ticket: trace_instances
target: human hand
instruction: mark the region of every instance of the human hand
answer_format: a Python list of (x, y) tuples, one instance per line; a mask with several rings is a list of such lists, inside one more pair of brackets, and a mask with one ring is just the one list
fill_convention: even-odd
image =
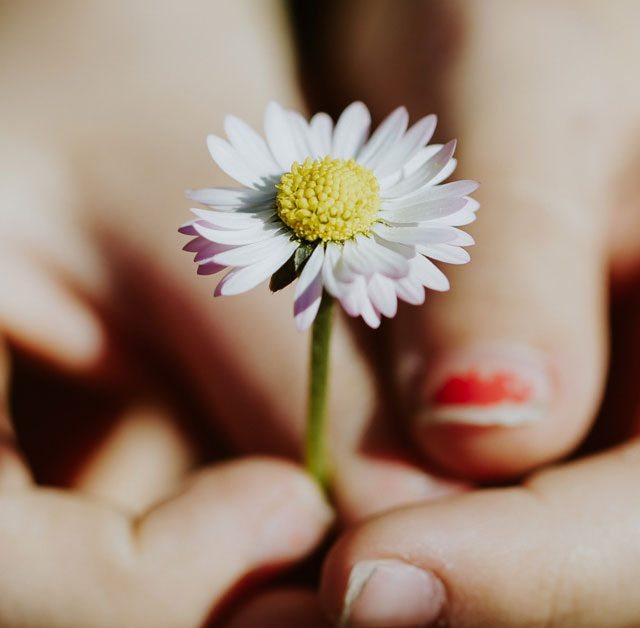
[(640, 525), (636, 485), (640, 462), (640, 446), (637, 440), (608, 453), (537, 473), (518, 487), (480, 491), (432, 504), (410, 507), (383, 515), (348, 532), (332, 550), (325, 565), (322, 592), (329, 613), (335, 618), (342, 617), (345, 626), (489, 626), (535, 626), (610, 627), (638, 625), (640, 617), (637, 531)]
[[(638, 278), (639, 192), (631, 173), (638, 167), (636, 146), (640, 130), (640, 94), (635, 83), (627, 89), (624, 77), (637, 57), (636, 40), (628, 37), (627, 24), (635, 22), (635, 5), (620, 3), (612, 12), (596, 5), (545, 5), (493, 3), (453, 3), (462, 13), (462, 53), (454, 63), (453, 123), (465, 139), (463, 165), (484, 183), (477, 195), (484, 208), (474, 232), (478, 243), (472, 267), (453, 279), (454, 292), (419, 313), (422, 342), (437, 358), (419, 374), (418, 397), (428, 407), (419, 414), (413, 432), (429, 457), (454, 473), (485, 479), (506, 478), (571, 451), (590, 428), (597, 409), (607, 365), (607, 282), (610, 273), (620, 308), (613, 321), (627, 323), (614, 331), (614, 360), (606, 405), (588, 445), (600, 449), (616, 440), (630, 441), (599, 455), (535, 473), (517, 487), (479, 491), (427, 505), (409, 507), (381, 515), (347, 532), (332, 550), (325, 566), (321, 595), (332, 616), (352, 626), (631, 626), (640, 621), (637, 531), (640, 523), (636, 484), (639, 457), (637, 388), (629, 375), (638, 369)], [(445, 413), (429, 403), (443, 376), (506, 371), (526, 378), (528, 362), (519, 360), (520, 350), (503, 353), (504, 344), (533, 347), (548, 376), (547, 403), (542, 413), (518, 424), (516, 407), (507, 426), (491, 405), (479, 403)], [(382, 59), (392, 55), (378, 47)], [(384, 69), (375, 80), (384, 82)], [(415, 18), (407, 23), (425, 26)]]
[[(229, 595), (244, 587), (247, 577), (262, 579), (305, 557), (317, 545), (332, 516), (314, 484), (295, 466), (261, 457), (197, 469), (201, 456), (210, 461), (212, 438), (206, 426), (193, 436), (188, 428), (198, 417), (187, 380), (164, 351), (161, 335), (154, 335), (153, 316), (144, 306), (144, 289), (160, 271), (147, 272), (140, 284), (122, 281), (135, 273), (127, 265), (123, 219), (137, 203), (153, 213), (166, 200), (167, 188), (157, 187), (154, 199), (128, 205), (119, 195), (127, 195), (134, 164), (150, 167), (149, 136), (117, 121), (117, 95), (102, 119), (86, 102), (95, 94), (104, 105), (102, 86), (87, 87), (88, 76), (108, 76), (115, 57), (106, 14), (83, 3), (32, 10), (18, 3), (1, 7), (3, 56), (10, 60), (0, 71), (8, 93), (2, 104), (0, 194), (0, 414), (0, 625), (29, 627), (198, 626), (218, 620)], [(125, 61), (111, 84), (110, 94), (122, 93), (134, 55), (120, 49)], [(180, 203), (187, 178), (167, 182), (173, 212)], [(37, 104), (23, 91), (36, 83), (43, 91), (53, 75), (55, 86)], [(158, 231), (176, 247), (175, 213), (163, 211), (169, 224)], [(148, 100), (132, 98), (126, 117), (129, 123), (136, 115)], [(131, 5), (123, 26), (148, 16)], [(148, 247), (145, 252), (162, 250), (162, 236)], [(39, 47), (23, 47), (38, 32)], [(145, 176), (137, 171), (135, 186)]]
[[(144, 227), (145, 240), (132, 243), (118, 254), (136, 248), (146, 265), (128, 266), (127, 276), (147, 300), (144, 313), (154, 313), (145, 319), (158, 332), (154, 337), (165, 340), (171, 335), (171, 345), (184, 361), (210, 407), (238, 446), (249, 451), (261, 449), (299, 456), (303, 429), (306, 347), (305, 338), (296, 338), (292, 323), (288, 328), (282, 322), (291, 321), (289, 295), (268, 298), (263, 294), (247, 295), (210, 305), (210, 287), (202, 280), (184, 281), (192, 272), (189, 262), (166, 254), (174, 248), (174, 209), (180, 202), (175, 191), (196, 183), (202, 160), (175, 159), (173, 177), (166, 177), (168, 146), (183, 146), (186, 133), (194, 139), (202, 135), (197, 115), (181, 121), (178, 129), (163, 127), (165, 145), (148, 141), (150, 137), (157, 138), (156, 118), (142, 107), (141, 126), (131, 135), (123, 125), (122, 137), (113, 131), (119, 124), (104, 124), (108, 131), (98, 142), (103, 149), (95, 155), (96, 135), (84, 133), (93, 140), (89, 150), (80, 142), (74, 146), (86, 173), (87, 198), (100, 200), (98, 208), (109, 208), (102, 217), (109, 216), (122, 233), (129, 234), (130, 207), (135, 209), (137, 225)], [(402, 438), (402, 426), (379, 411), (377, 384), (356, 345), (342, 330), (337, 332), (334, 392), (333, 444), (336, 466), (336, 495), (346, 518), (353, 519), (396, 504), (423, 500), (456, 489), (456, 485), (434, 481)], [(467, 446), (467, 459), (477, 468), (460, 470), (483, 477), (512, 475), (559, 454), (555, 439), (549, 436), (524, 464), (494, 466), (501, 459)], [(496, 439), (500, 433), (517, 434), (517, 430), (490, 429), (485, 431), (469, 430), (474, 442)], [(170, 94), (152, 91), (154, 103), (166, 103), (167, 113), (175, 114)], [(288, 351), (279, 352), (280, 369), (273, 369), (273, 345), (263, 343), (265, 336)], [(138, 155), (126, 164), (127, 177), (121, 172), (113, 155)], [(125, 79), (112, 87), (111, 94), (128, 89), (133, 102), (136, 97)], [(149, 46), (155, 67), (171, 67), (160, 62), (162, 50)], [(288, 94), (291, 105), (295, 99), (285, 81), (275, 80), (279, 93)], [(160, 267), (168, 281), (159, 283), (150, 266)], [(459, 441), (449, 437), (449, 443), (438, 448), (438, 453), (450, 451)], [(420, 93), (411, 108), (418, 112), (427, 100)], [(481, 170), (469, 161), (469, 175), (483, 179)], [(394, 91), (395, 99), (411, 103), (408, 92)], [(212, 102), (217, 94), (202, 93), (197, 102)], [(585, 430), (589, 417), (568, 423)], [(398, 102), (378, 104), (384, 114)], [(470, 268), (453, 281), (455, 291)], [(574, 432), (559, 448), (567, 448), (576, 436)], [(164, 155), (158, 165), (149, 155)], [(150, 176), (154, 186), (139, 185)], [(532, 287), (516, 277), (518, 287)], [(527, 439), (521, 438), (523, 449), (529, 452)], [(257, 322), (253, 314), (257, 309), (263, 315)], [(73, 63), (69, 63), (67, 76), (72, 76)], [(79, 131), (84, 129), (80, 121), (74, 120)], [(203, 68), (203, 74), (213, 72), (215, 68)], [(139, 102), (149, 103), (147, 92)], [(228, 110), (244, 115), (230, 104)], [(222, 119), (208, 112), (208, 119)], [(458, 461), (454, 450), (448, 458)], [(226, 45), (220, 38), (221, 54)], [(174, 118), (160, 115), (164, 122)], [(565, 278), (563, 287), (574, 280)], [(459, 303), (454, 310), (465, 311)], [(454, 297), (447, 294), (442, 303)], [(96, 54), (84, 56), (95, 60)]]
[[(134, 395), (100, 380), (87, 368), (29, 379), (25, 365), (15, 375), (12, 403), (19, 439), (29, 457), (25, 460), (15, 448), (7, 399), (9, 372), (9, 357), (3, 350), (0, 377), (3, 404), (0, 408), (0, 547), (4, 568), (0, 577), (0, 623), (4, 626), (54, 627), (172, 626), (199, 627), (218, 619), (231, 593), (236, 593), (249, 576), (264, 578), (305, 557), (322, 538), (333, 516), (315, 484), (291, 464), (264, 458), (248, 458), (192, 472), (194, 454), (177, 422), (171, 405), (137, 385)], [(40, 355), (49, 358), (48, 367), (70, 366), (62, 355)], [(37, 485), (31, 476), (29, 462), (39, 474)]]

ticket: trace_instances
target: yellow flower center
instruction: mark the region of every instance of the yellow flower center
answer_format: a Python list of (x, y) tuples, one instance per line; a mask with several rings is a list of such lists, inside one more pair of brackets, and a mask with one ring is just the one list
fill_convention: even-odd
[(309, 157), (302, 165), (294, 161), (290, 172), (284, 174), (277, 186), (279, 190), (276, 199), (278, 214), (281, 220), (292, 229), (299, 238), (314, 241), (319, 238), (324, 241), (344, 241), (359, 233), (368, 233), (376, 218), (380, 205), (379, 184), (372, 171), (360, 165), (353, 159), (346, 161), (327, 156), (323, 159), (312, 161)]

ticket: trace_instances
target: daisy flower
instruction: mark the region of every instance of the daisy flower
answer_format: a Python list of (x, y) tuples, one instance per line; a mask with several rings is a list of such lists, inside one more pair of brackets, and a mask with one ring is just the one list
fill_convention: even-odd
[(278, 289), (297, 279), (294, 301), (294, 319), (299, 330), (307, 330), (317, 315), (324, 290), (337, 300), (351, 317), (362, 317), (369, 326), (378, 328), (382, 316), (394, 317), (399, 299), (415, 305), (424, 302), (425, 288), (448, 290), (448, 279), (428, 258), (450, 263), (466, 263), (470, 257), (462, 247), (474, 244), (471, 236), (457, 228), (473, 221), (479, 204), (469, 196), (479, 184), (470, 180), (441, 183), (455, 171), (454, 143), (428, 145), (437, 123), (434, 114), (424, 117), (408, 129), (408, 113), (403, 106), (392, 112), (368, 139), (371, 118), (367, 106), (357, 101), (346, 108), (335, 125), (326, 113), (317, 113), (309, 122), (300, 114), (271, 101), (265, 112), (265, 139), (239, 118), (227, 115), (224, 125), (228, 140), (212, 135), (208, 137), (208, 148), (215, 163), (243, 187), (208, 188), (187, 192), (188, 198), (210, 209), (192, 208), (195, 218), (181, 227), (181, 232), (195, 237), (184, 248), (195, 253), (199, 274), (211, 274), (230, 268), (217, 285), (215, 296), (245, 293), (270, 277), (272, 290)]

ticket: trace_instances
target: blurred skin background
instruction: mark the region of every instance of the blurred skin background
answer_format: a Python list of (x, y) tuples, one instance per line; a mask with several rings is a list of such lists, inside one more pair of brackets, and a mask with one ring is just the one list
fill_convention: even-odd
[[(413, 626), (440, 619), (452, 626), (632, 626), (640, 624), (637, 590), (640, 579), (638, 476), (638, 355), (639, 164), (638, 9), (633, 2), (600, 3), (327, 1), (323, 2), (9, 2), (0, 2), (0, 282), (1, 389), (0, 436), (0, 626), (327, 626), (340, 615), (352, 625)], [(458, 177), (480, 179), (480, 211), (471, 266), (445, 269), (453, 284), (449, 294), (428, 294), (425, 308), (406, 308), (375, 333), (339, 316), (334, 337), (330, 438), (335, 466), (332, 510), (298, 466), (303, 433), (308, 338), (294, 331), (291, 289), (271, 295), (265, 285), (245, 295), (212, 301), (212, 278), (197, 277), (176, 228), (189, 217), (184, 189), (233, 184), (207, 157), (206, 134), (223, 135), (223, 117), (231, 112), (261, 131), (264, 106), (272, 99), (304, 112), (326, 110), (334, 117), (355, 98), (368, 103), (376, 124), (398, 105), (406, 105), (413, 121), (433, 111), (440, 115), (436, 141), (460, 139)], [(526, 346), (545, 367), (553, 394), (542, 419), (526, 426), (431, 425), (421, 419), (434, 369), (454, 356), (498, 345)], [(383, 560), (368, 596), (364, 584), (347, 620), (342, 607), (353, 567)], [(333, 526), (330, 544), (308, 561)], [(535, 472), (565, 457), (581, 460)]]

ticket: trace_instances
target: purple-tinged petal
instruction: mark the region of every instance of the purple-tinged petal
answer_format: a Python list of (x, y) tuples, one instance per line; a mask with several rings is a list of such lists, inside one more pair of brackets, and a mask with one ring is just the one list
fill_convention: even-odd
[(315, 249), (303, 269), (297, 284), (294, 299), (294, 314), (296, 326), (299, 331), (304, 331), (309, 328), (316, 316), (320, 305), (323, 289), (322, 272), (322, 268), (324, 260), (324, 247), (321, 243)]

